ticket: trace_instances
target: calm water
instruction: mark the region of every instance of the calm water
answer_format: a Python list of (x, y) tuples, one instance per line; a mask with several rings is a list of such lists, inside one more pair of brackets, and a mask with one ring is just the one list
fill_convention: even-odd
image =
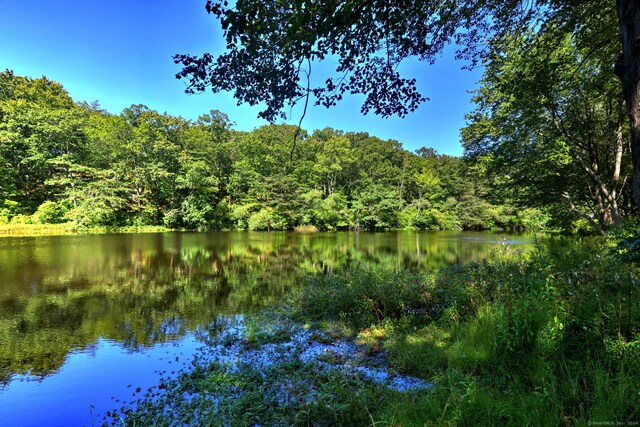
[(75, 426), (99, 424), (99, 414), (118, 405), (118, 400), (130, 399), (136, 387), (151, 386), (163, 371), (170, 372), (187, 363), (198, 347), (200, 339), (214, 329), (218, 316), (251, 312), (272, 304), (297, 287), (303, 274), (332, 271), (357, 263), (379, 264), (395, 268), (429, 270), (448, 265), (482, 259), (496, 246), (507, 243), (523, 249), (530, 247), (532, 238), (497, 234), (442, 232), (354, 233), (298, 233), (219, 232), (215, 233), (168, 233), (9, 238), (0, 238), (0, 426)]

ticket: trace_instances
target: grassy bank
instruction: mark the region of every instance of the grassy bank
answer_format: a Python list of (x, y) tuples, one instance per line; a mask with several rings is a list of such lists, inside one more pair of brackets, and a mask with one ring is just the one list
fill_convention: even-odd
[(170, 229), (160, 226), (139, 226), (117, 227), (80, 227), (72, 223), (65, 223), (61, 224), (6, 224), (0, 225), (0, 237), (13, 236), (45, 236), (58, 235), (81, 234), (93, 234), (135, 232), (155, 232), (170, 231)]
[(435, 385), (432, 391), (422, 394), (408, 406), (392, 404), (378, 413), (378, 419), (402, 425), (422, 424), (428, 421), (461, 425), (584, 425), (589, 422), (639, 422), (640, 416), (640, 302), (636, 268), (615, 255), (605, 239), (587, 241), (568, 241), (561, 245), (542, 247), (528, 258), (504, 246), (487, 262), (449, 269), (430, 277), (387, 271), (355, 269), (339, 275), (313, 278), (297, 300), (298, 318), (345, 323), (370, 340), (371, 344), (387, 350), (391, 366), (399, 371), (430, 379)]
[[(335, 274), (308, 277), (303, 289), (283, 308), (277, 323), (305, 325), (309, 331), (320, 330), (321, 338), (303, 338), (299, 354), (312, 342), (348, 342), (360, 347), (351, 351), (383, 360), (385, 373), (395, 372), (427, 381), (433, 386), (401, 391), (375, 381), (349, 363), (335, 350), (324, 350), (321, 359), (307, 360), (298, 357), (262, 367), (246, 362), (228, 370), (218, 361), (197, 364), (177, 378), (160, 385), (161, 390), (178, 389), (178, 393), (152, 393), (113, 414), (114, 423), (168, 425), (193, 422), (197, 425), (498, 425), (585, 425), (596, 422), (634, 424), (640, 420), (640, 307), (637, 266), (620, 257), (605, 238), (542, 246), (528, 256), (504, 246), (485, 262), (450, 268), (428, 276), (399, 271), (355, 267)], [(290, 341), (292, 333), (258, 319), (239, 340), (243, 346), (257, 346), (260, 355), (274, 350), (263, 346)], [(224, 348), (236, 345), (237, 341), (227, 340)], [(329, 361), (338, 369), (323, 369)], [(202, 354), (211, 354), (212, 346)]]

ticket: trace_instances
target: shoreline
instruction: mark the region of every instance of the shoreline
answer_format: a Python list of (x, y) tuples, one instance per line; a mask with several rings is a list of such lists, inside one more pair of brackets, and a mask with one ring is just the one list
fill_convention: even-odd
[(133, 226), (111, 227), (92, 227), (84, 228), (72, 223), (64, 223), (62, 224), (14, 224), (0, 225), (0, 238), (7, 237), (26, 237), (49, 236), (75, 235), (98, 234), (121, 233), (136, 233), (163, 232), (178, 231), (161, 226)]
[[(198, 230), (168, 228), (163, 226), (118, 226), (108, 227), (104, 226), (84, 227), (79, 226), (73, 223), (64, 223), (60, 224), (0, 224), (0, 238), (7, 237), (26, 237), (49, 236), (76, 235), (123, 233), (146, 233), (169, 232), (197, 232)], [(480, 230), (441, 230), (419, 229), (386, 229), (382, 230), (343, 230), (353, 232), (376, 232), (399, 231), (461, 231), (516, 234), (532, 234), (543, 233), (548, 234), (553, 232), (548, 230), (544, 231), (518, 231), (498, 229)], [(316, 228), (314, 229), (297, 227), (292, 230), (277, 230), (277, 232), (293, 232), (303, 234), (310, 234), (323, 232)], [(211, 231), (260, 231), (256, 230), (224, 229), (222, 230), (208, 230)]]

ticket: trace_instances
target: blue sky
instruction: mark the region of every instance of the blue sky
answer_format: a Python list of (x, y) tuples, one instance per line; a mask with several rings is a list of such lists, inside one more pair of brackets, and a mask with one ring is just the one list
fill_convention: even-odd
[[(10, 68), (18, 75), (37, 77), (43, 75), (62, 83), (76, 101), (99, 101), (103, 108), (117, 114), (124, 108), (139, 103), (159, 111), (192, 119), (215, 108), (228, 114), (238, 130), (250, 130), (267, 122), (257, 118), (259, 107), (237, 106), (231, 95), (207, 92), (199, 95), (185, 95), (183, 83), (174, 78), (179, 66), (174, 64), (171, 58), (174, 53), (220, 53), (223, 46), (219, 24), (204, 10), (205, 0), (111, 0), (107, 1), (67, 0), (0, 0), (0, 69)], [(474, 89), (482, 71), (461, 70), (462, 63), (453, 60), (453, 52), (449, 51), (433, 66), (415, 61), (405, 64), (406, 76), (416, 77), (421, 93), (430, 98), (418, 111), (403, 119), (396, 118), (384, 119), (372, 115), (364, 116), (360, 114), (361, 98), (355, 96), (346, 98), (341, 104), (328, 110), (323, 107), (314, 107), (309, 110), (302, 126), (309, 131), (327, 126), (346, 131), (364, 131), (384, 139), (396, 139), (411, 151), (423, 146), (433, 147), (441, 154), (462, 155), (458, 131), (464, 124), (464, 114), (472, 110), (468, 91)], [(300, 114), (294, 110), (291, 122), (297, 124)]]

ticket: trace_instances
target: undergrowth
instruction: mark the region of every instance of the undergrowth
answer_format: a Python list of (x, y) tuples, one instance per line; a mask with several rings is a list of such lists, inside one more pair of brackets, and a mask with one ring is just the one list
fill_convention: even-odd
[[(332, 275), (311, 277), (295, 300), (296, 318), (339, 321), (362, 332), (364, 339), (385, 350), (394, 369), (433, 381), (436, 386), (408, 405), (392, 401), (375, 413), (382, 424), (411, 425), (584, 425), (590, 422), (634, 423), (640, 421), (640, 306), (637, 266), (617, 254), (615, 243), (604, 239), (566, 240), (540, 244), (532, 254), (522, 254), (504, 245), (484, 262), (448, 268), (432, 276), (360, 267)], [(379, 332), (374, 340), (370, 338), (372, 329)]]
[[(374, 354), (384, 355), (391, 369), (429, 381), (434, 386), (409, 393), (394, 391), (341, 372), (317, 370), (319, 365), (292, 363), (259, 371), (249, 367), (232, 374), (215, 366), (188, 371), (172, 383), (175, 399), (197, 394), (198, 398), (183, 402), (181, 424), (206, 425), (364, 425), (389, 426), (422, 425), (472, 426), (515, 425), (594, 425), (600, 423), (637, 426), (640, 419), (640, 303), (637, 266), (628, 257), (622, 256), (613, 238), (540, 243), (535, 251), (526, 255), (503, 245), (486, 261), (445, 269), (430, 275), (357, 266), (345, 271), (308, 277), (302, 288), (280, 311), (290, 321), (324, 328), (324, 341), (349, 335)], [(151, 416), (166, 413), (166, 401), (146, 398), (124, 415), (124, 425), (172, 425)], [(247, 345), (254, 346), (287, 341), (287, 333), (277, 330), (266, 333), (259, 321), (248, 324)], [(290, 399), (283, 404), (282, 394), (272, 392), (285, 388)], [(220, 394), (236, 398), (219, 400)]]

